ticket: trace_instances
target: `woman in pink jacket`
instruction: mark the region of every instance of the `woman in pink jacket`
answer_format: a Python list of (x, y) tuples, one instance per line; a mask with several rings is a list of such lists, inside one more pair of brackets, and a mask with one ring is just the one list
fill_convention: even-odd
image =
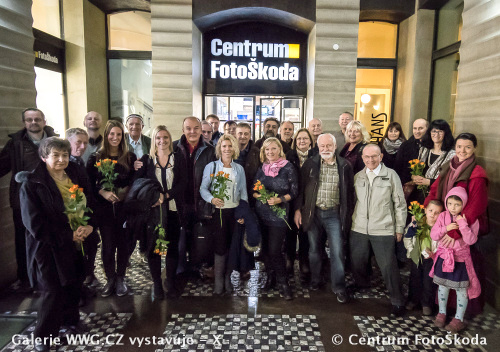
[(461, 187), (454, 187), (446, 194), (445, 211), (441, 213), (431, 231), (430, 235), (432, 239), (439, 242), (438, 248), (435, 254), (434, 265), (429, 275), (434, 278), (434, 282), (439, 286), (438, 293), (439, 313), (433, 323), (440, 328), (445, 326), (447, 301), (450, 289), (455, 289), (457, 298), (457, 306), (456, 315), (444, 329), (455, 333), (465, 328), (464, 315), (469, 300), (478, 297), (482, 291), (473, 266), (469, 247), (476, 242), (479, 230), (479, 221), (475, 220), (473, 224), (469, 225), (465, 216), (461, 213), (468, 200), (467, 191)]

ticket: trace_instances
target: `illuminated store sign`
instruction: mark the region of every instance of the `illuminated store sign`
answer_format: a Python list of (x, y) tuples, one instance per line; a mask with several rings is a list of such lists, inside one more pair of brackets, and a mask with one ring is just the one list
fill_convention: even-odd
[(266, 23), (247, 23), (226, 26), (204, 34), (204, 87), (205, 93), (262, 93), (285, 94), (305, 94), (306, 88), (306, 63), (307, 35), (290, 29)]

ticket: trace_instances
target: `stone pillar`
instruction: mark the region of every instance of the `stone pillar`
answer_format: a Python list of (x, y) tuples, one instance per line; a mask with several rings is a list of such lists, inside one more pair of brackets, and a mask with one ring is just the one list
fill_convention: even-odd
[[(152, 39), (153, 91), (154, 125), (165, 124), (171, 132), (174, 140), (180, 138), (182, 127), (182, 118), (193, 115), (193, 93), (197, 95), (197, 100), (201, 100), (201, 95), (198, 91), (202, 84), (193, 81), (193, 76), (201, 80), (201, 73), (193, 74), (193, 66), (197, 67), (192, 56), (201, 57), (201, 52), (193, 53), (193, 43), (201, 42), (201, 38), (193, 40), (194, 31), (197, 36), (201, 35), (197, 30), (193, 31), (192, 12), (192, 0), (151, 0)], [(198, 103), (196, 113), (202, 113)], [(198, 64), (201, 70), (201, 60)]]
[(460, 61), (458, 69), (458, 82), (455, 118), (455, 133), (470, 132), (475, 134), (479, 140), (476, 155), (478, 161), (486, 170), (489, 180), (489, 209), (491, 233), (484, 240), (481, 247), (484, 251), (484, 263), (486, 270), (487, 282), (481, 282), (484, 291), (489, 302), (495, 305), (498, 310), (500, 306), (500, 263), (498, 259), (500, 254), (498, 245), (499, 241), (500, 219), (500, 161), (498, 157), (500, 153), (500, 117), (499, 113), (500, 109), (500, 34), (498, 30), (500, 26), (500, 0), (489, 1), (466, 0), (464, 4), (462, 36), (460, 51)]
[(427, 119), (430, 85), (430, 74), (432, 58), (432, 48), (434, 28), (434, 10), (419, 10), (412, 16), (400, 23), (399, 30), (398, 60), (396, 84), (396, 95), (394, 113), (394, 120), (400, 123), (407, 137), (412, 136), (412, 127), (413, 121), (419, 118)]
[[(320, 118), (323, 122), (323, 130), (328, 131), (339, 130), (338, 117), (342, 112), (347, 111), (353, 112), (355, 99), (355, 92), (357, 61), (357, 50), (360, 6), (359, 1), (347, 0), (316, 0), (316, 38), (314, 85), (314, 98), (312, 115), (308, 112), (308, 119), (313, 117)], [(333, 50), (333, 44), (338, 44), (339, 50)]]
[(65, 40), (66, 44), (66, 74), (69, 127), (82, 126), (84, 116), (89, 110), (100, 112), (105, 122), (108, 118), (108, 87), (106, 51), (105, 14), (87, 0), (64, 0), (63, 3)]
[[(0, 150), (4, 147), (9, 139), (8, 134), (15, 132), (23, 128), (21, 113), (26, 107), (36, 107), (36, 99), (33, 45), (34, 41), (32, 29), (31, 0), (3, 0), (0, 9)], [(15, 258), (14, 229), (12, 218), (12, 213), (9, 202), (9, 187), (11, 175), (10, 173), (0, 178), (0, 268), (0, 290), (16, 280), (16, 273), (17, 267)]]

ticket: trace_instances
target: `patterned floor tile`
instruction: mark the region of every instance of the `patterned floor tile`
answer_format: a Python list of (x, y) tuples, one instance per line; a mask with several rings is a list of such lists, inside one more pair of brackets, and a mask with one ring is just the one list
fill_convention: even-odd
[[(370, 298), (389, 298), (389, 294), (385, 286), (385, 284), (380, 271), (377, 267), (373, 267), (373, 273), (371, 277), (371, 287), (362, 291), (354, 291), (350, 294), (355, 298), (361, 299)], [(400, 272), (403, 289), (403, 293), (406, 297), (408, 295), (409, 270), (401, 270)], [(354, 280), (351, 273), (346, 273), (346, 282), (348, 287), (354, 285)]]
[(458, 335), (449, 334), (446, 330), (438, 328), (433, 323), (434, 317), (426, 316), (411, 316), (394, 318), (390, 317), (354, 316), (354, 319), (363, 337), (370, 338), (372, 343), (368, 344), (376, 351), (420, 351), (424, 350), (435, 351), (451, 351), (455, 352), (470, 351), (476, 352), (485, 351), (484, 347), (487, 347), (487, 339), (485, 335), (492, 330), (500, 328), (500, 316), (496, 314), (483, 314), (478, 316), (468, 323), (467, 329)]
[(166, 344), (163, 351), (181, 352), (190, 351), (325, 351), (322, 341), (318, 323), (314, 315), (257, 315), (253, 317), (238, 314), (209, 316), (205, 314), (192, 314), (180, 315), (174, 314), (171, 321), (167, 324), (164, 336), (168, 338), (176, 339), (178, 343)]
[[(106, 343), (105, 337), (122, 331), (132, 316), (132, 313), (111, 313), (99, 314), (93, 313), (85, 314), (80, 312), (80, 319), (88, 328), (88, 334), (94, 336), (93, 340), (89, 341), (85, 344), (81, 343), (72, 345), (65, 344), (58, 346), (57, 351), (100, 351), (105, 352), (113, 345)], [(1, 352), (15, 352), (34, 351), (34, 345), (29, 345), (15, 344), (12, 342), (1, 350)], [(20, 341), (30, 337), (34, 330), (36, 322), (34, 322), (25, 329), (20, 335)], [(36, 317), (36, 312), (19, 312), (15, 313), (7, 312), (2, 316), (10, 316), (14, 317), (31, 316)], [(61, 329), (60, 337), (67, 331)], [(54, 346), (51, 350), (55, 350)]]

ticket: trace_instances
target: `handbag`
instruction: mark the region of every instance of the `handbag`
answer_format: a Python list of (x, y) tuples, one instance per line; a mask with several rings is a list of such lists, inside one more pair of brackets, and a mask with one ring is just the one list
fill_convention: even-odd
[[(212, 219), (213, 215), (215, 212), (215, 206), (211, 203), (206, 202), (201, 196), (200, 198), (197, 205), (197, 215), (200, 220), (208, 220)], [(215, 162), (211, 162), (213, 163), (213, 169), (212, 174), (215, 174), (216, 165)], [(210, 187), (212, 183), (213, 182), (211, 182)]]
[(409, 182), (403, 185), (403, 190), (406, 202), (408, 202), (410, 196), (413, 192), (416, 186), (413, 182)]

